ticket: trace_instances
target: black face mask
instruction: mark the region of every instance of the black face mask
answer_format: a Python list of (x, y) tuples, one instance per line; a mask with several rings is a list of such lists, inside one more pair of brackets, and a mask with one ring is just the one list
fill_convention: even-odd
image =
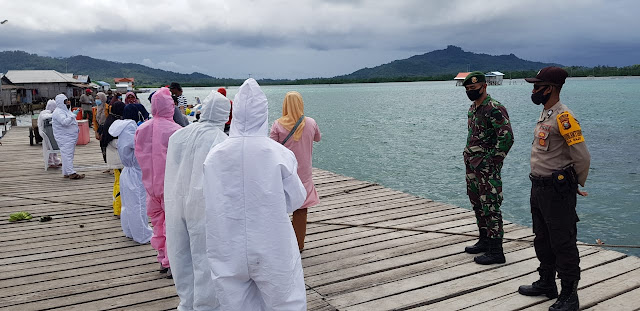
[(546, 104), (549, 99), (551, 95), (551, 92), (546, 95), (543, 94), (546, 90), (549, 87), (545, 87), (531, 95), (531, 99), (534, 104), (538, 105), (542, 104), (542, 105)]
[(474, 90), (467, 90), (466, 93), (468, 97), (471, 101), (474, 101), (481, 97), (482, 93), (480, 93), (480, 90), (482, 90), (482, 88)]

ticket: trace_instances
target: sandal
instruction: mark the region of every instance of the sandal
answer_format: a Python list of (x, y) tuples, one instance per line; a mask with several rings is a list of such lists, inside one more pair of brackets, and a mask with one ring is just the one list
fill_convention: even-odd
[(69, 178), (69, 175), (65, 175), (62, 177), (66, 178)]
[(79, 174), (75, 173), (70, 175), (69, 174), (69, 179), (82, 179), (86, 176), (83, 174)]

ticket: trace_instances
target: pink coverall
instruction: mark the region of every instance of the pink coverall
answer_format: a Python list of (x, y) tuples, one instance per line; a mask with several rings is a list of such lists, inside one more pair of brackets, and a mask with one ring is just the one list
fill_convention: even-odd
[(176, 131), (182, 127), (173, 121), (174, 103), (168, 88), (162, 88), (156, 91), (151, 100), (151, 111), (153, 118), (139, 126), (135, 134), (135, 154), (142, 171), (142, 180), (147, 192), (147, 214), (153, 227), (153, 235), (151, 239), (151, 246), (159, 252), (157, 258), (163, 267), (169, 267), (169, 259), (166, 253), (166, 249), (164, 201), (164, 185), (165, 167), (169, 137)]

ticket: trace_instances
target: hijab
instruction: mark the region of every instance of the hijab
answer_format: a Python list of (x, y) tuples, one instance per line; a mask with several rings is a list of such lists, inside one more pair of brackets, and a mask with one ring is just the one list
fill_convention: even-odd
[[(137, 99), (135, 94), (132, 92), (127, 92), (124, 97), (125, 101), (124, 100), (125, 105), (131, 104), (138, 103), (138, 99)], [(132, 96), (133, 98), (131, 99), (128, 97)]]
[[(285, 96), (283, 103), (282, 113), (282, 117), (276, 120), (286, 129), (291, 131), (297, 122), (304, 113), (304, 105), (303, 100), (301, 94), (295, 91), (289, 91)], [(303, 119), (296, 130), (292, 137), (295, 141), (299, 141), (302, 135), (303, 129), (305, 125), (305, 120)]]
[(101, 100), (102, 103), (96, 107), (96, 122), (100, 125), (104, 124), (105, 120), (106, 122), (107, 115), (105, 111), (105, 108), (108, 103), (107, 102), (107, 97), (105, 93), (103, 92), (99, 92), (95, 95)]
[(122, 115), (124, 111), (125, 104), (120, 101), (116, 101), (111, 107), (109, 116), (107, 117), (104, 125), (100, 143), (101, 147), (105, 147), (115, 138), (109, 134), (109, 129), (111, 125), (112, 125), (114, 121), (122, 119)]

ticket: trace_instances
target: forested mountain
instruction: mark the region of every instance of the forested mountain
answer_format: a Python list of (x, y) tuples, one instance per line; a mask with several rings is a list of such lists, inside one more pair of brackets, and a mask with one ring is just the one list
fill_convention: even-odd
[(494, 71), (508, 72), (521, 71), (536, 71), (547, 66), (562, 66), (557, 64), (534, 62), (521, 59), (513, 54), (497, 56), (467, 52), (458, 47), (450, 45), (446, 49), (433, 51), (420, 55), (416, 55), (406, 59), (396, 60), (390, 63), (370, 68), (364, 68), (347, 75), (341, 76), (339, 78), (352, 79), (364, 79), (398, 77), (427, 77), (450, 76), (450, 80), (459, 72), (463, 72), (468, 70), (473, 71), (477, 70), (485, 72)]
[(148, 67), (143, 65), (131, 63), (122, 63), (96, 59), (85, 56), (74, 56), (67, 58), (56, 58), (40, 56), (20, 51), (5, 51), (0, 53), (0, 72), (6, 73), (9, 70), (55, 70), (62, 73), (68, 72), (81, 75), (89, 75), (93, 81), (100, 80), (113, 84), (113, 78), (126, 77), (134, 77), (137, 85), (164, 85), (174, 81), (187, 85), (221, 85), (238, 84), (242, 82), (241, 80), (216, 78), (205, 74), (195, 72), (190, 74), (182, 74)]

